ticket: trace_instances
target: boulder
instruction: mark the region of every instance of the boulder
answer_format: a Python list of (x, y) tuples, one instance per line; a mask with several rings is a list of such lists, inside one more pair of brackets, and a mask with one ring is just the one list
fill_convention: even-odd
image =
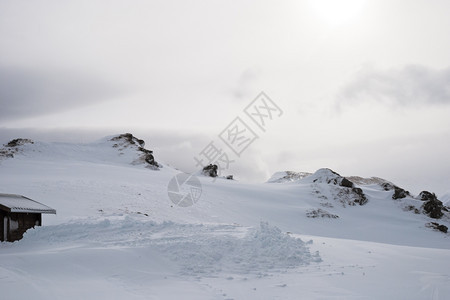
[(430, 200), (423, 204), (423, 209), (427, 215), (428, 215), (432, 218), (436, 219), (440, 219), (444, 214), (442, 211), (443, 207), (443, 205), (441, 201), (437, 200)]
[(211, 177), (217, 177), (218, 175), (218, 166), (214, 164), (209, 164), (209, 165), (204, 167), (202, 171), (203, 175)]
[(431, 222), (424, 225), (426, 226), (426, 227), (434, 229), (440, 231), (444, 233), (447, 233), (448, 231), (448, 227), (444, 225), (433, 222)]
[(435, 194), (427, 191), (422, 191), (419, 195), (419, 199), (425, 202), (422, 207), (424, 212), (430, 217), (435, 219), (439, 219), (445, 214), (441, 211), (444, 210), (445, 212), (445, 208), (443, 204), (440, 200), (438, 200)]
[(433, 200), (437, 200), (437, 198), (435, 194), (427, 191), (422, 191), (421, 193), (420, 191), (419, 198), (420, 200), (425, 201)]
[(353, 193), (357, 195), (357, 196), (354, 201), (355, 203), (359, 203), (359, 205), (363, 205), (367, 203), (368, 201), (367, 197), (366, 197), (361, 188), (357, 188), (353, 187), (352, 190)]
[(394, 192), (392, 196), (392, 199), (395, 200), (404, 198), (408, 196), (411, 196), (409, 192), (389, 182), (385, 182), (380, 184), (383, 188), (385, 191), (389, 191), (393, 190)]
[(353, 188), (354, 184), (349, 180), (347, 178), (343, 177), (340, 183), (340, 186), (351, 188)]

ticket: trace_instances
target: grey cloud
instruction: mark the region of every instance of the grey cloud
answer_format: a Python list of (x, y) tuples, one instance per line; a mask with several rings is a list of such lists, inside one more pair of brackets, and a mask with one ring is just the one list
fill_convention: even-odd
[(244, 100), (249, 101), (257, 94), (253, 87), (255, 83), (260, 77), (262, 72), (259, 68), (247, 68), (240, 76), (235, 87), (232, 91), (232, 94), (234, 98), (240, 101)]
[(338, 105), (367, 101), (374, 101), (385, 104), (395, 106), (415, 106), (435, 104), (450, 104), (450, 68), (437, 70), (417, 65), (408, 65), (400, 69), (380, 70), (366, 67), (358, 73), (355, 79), (344, 87), (338, 95)]
[(123, 89), (89, 75), (65, 70), (45, 70), (4, 67), (0, 66), (0, 120), (8, 120), (57, 112), (108, 100), (123, 93)]
[[(165, 130), (146, 130), (134, 128), (119, 128), (97, 129), (75, 128), (51, 129), (19, 128), (4, 128), (0, 127), (0, 148), (9, 141), (16, 138), (29, 138), (35, 141), (52, 142), (58, 142), (87, 143), (95, 141), (103, 137), (128, 132), (130, 132), (139, 138), (144, 139), (146, 148), (153, 150), (156, 158), (160, 162), (168, 164), (184, 172), (197, 172), (201, 167), (197, 166), (193, 156), (199, 157), (199, 152), (211, 141), (211, 136), (194, 132), (185, 132)], [(234, 162), (230, 164), (230, 168), (223, 170), (222, 175), (227, 175), (232, 174), (239, 180), (254, 182), (263, 182), (267, 180), (271, 174), (268, 171), (268, 167), (261, 155), (261, 151), (257, 149), (249, 147), (246, 151), (245, 158), (230, 157)]]

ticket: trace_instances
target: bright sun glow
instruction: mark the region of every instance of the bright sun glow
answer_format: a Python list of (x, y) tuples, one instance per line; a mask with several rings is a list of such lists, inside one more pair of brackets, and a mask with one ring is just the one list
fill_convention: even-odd
[(366, 0), (309, 0), (310, 5), (317, 16), (322, 21), (331, 25), (340, 25), (345, 23), (349, 23), (355, 20), (361, 13), (364, 7)]

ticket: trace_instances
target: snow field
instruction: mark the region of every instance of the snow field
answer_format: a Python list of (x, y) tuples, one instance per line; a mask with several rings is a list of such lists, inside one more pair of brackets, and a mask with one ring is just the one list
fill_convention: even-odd
[[(178, 171), (166, 166), (155, 172), (135, 163), (136, 154), (132, 148), (115, 149), (107, 140), (88, 145), (52, 144), (31, 144), (14, 158), (0, 161), (0, 191), (25, 195), (58, 210), (56, 215), (43, 215), (43, 226), (28, 231), (20, 242), (0, 243), (0, 299), (314, 299), (447, 299), (450, 294), (450, 243), (447, 235), (424, 227), (430, 218), (405, 210), (406, 206), (420, 207), (421, 202), (412, 198), (396, 201), (391, 199), (392, 191), (385, 191), (377, 185), (360, 186), (370, 201), (363, 206), (351, 206), (337, 199), (338, 189), (310, 176), (299, 180), (291, 178), (284, 183), (245, 184), (235, 181), (199, 177), (202, 184), (202, 198), (193, 206), (184, 208), (173, 206), (167, 195), (167, 184)], [(307, 212), (320, 208), (340, 217), (335, 219), (307, 217)]]

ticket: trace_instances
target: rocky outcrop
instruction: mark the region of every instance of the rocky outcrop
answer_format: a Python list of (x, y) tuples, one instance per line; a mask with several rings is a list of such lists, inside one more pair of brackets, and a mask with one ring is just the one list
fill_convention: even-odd
[(444, 215), (443, 210), (445, 211), (446, 209), (441, 201), (439, 201), (434, 193), (431, 193), (427, 191), (422, 191), (419, 195), (419, 199), (425, 202), (422, 207), (425, 213), (430, 217), (435, 219), (439, 219)]
[(336, 194), (336, 198), (344, 205), (352, 205), (352, 206), (357, 204), (362, 205), (367, 204), (368, 200), (361, 188), (356, 187), (354, 183), (346, 178), (331, 170), (332, 169), (320, 169), (313, 174), (310, 178), (312, 182), (317, 184), (321, 183), (325, 183), (329, 185), (334, 185), (338, 187)]
[(436, 223), (437, 222), (432, 222), (425, 224), (426, 227), (434, 229), (440, 231), (444, 233), (447, 233), (448, 231), (448, 227), (444, 225)]
[(14, 155), (20, 152), (21, 151), (21, 147), (27, 144), (34, 144), (34, 142), (30, 139), (17, 138), (10, 141), (6, 144), (2, 145), (5, 147), (1, 148), (0, 149), (0, 159), (5, 158), (14, 158)]
[(334, 214), (329, 213), (329, 212), (319, 208), (317, 209), (313, 209), (306, 212), (306, 216), (309, 218), (330, 218), (334, 219), (339, 218), (339, 216)]
[(218, 175), (218, 166), (214, 164), (209, 164), (209, 165), (204, 167), (202, 171), (202, 174), (206, 176), (213, 177), (217, 177)]
[(136, 138), (130, 133), (124, 133), (126, 134), (121, 134), (110, 139), (112, 141), (122, 142), (126, 142), (131, 145), (135, 145), (136, 144), (140, 146), (140, 147), (144, 147), (145, 145), (145, 144), (144, 140)]
[(389, 182), (385, 182), (380, 184), (382, 188), (386, 191), (394, 191), (393, 196), (392, 194), (392, 199), (396, 200), (399, 199), (406, 198), (407, 196), (411, 196), (409, 192)]
[(357, 199), (355, 199), (355, 202), (359, 204), (359, 205), (363, 205), (367, 203), (368, 201), (367, 197), (366, 197), (361, 188), (352, 187), (352, 189), (351, 189), (353, 193), (358, 195)]
[(35, 143), (30, 139), (27, 139), (19, 138), (18, 139), (14, 139), (9, 142), (4, 146), (7, 147), (14, 147), (21, 146), (27, 144), (31, 144)]
[(437, 200), (437, 196), (435, 194), (428, 191), (423, 191), (419, 194), (418, 198), (423, 201), (436, 200)]
[(124, 148), (133, 147), (142, 154), (139, 155), (139, 160), (148, 164), (149, 167), (153, 169), (158, 169), (162, 166), (155, 161), (155, 159), (153, 155), (153, 151), (148, 149), (144, 148), (145, 144), (145, 141), (134, 136), (130, 133), (124, 133), (126, 134), (121, 134), (110, 139), (110, 141), (115, 142), (113, 145), (114, 148), (118, 148), (119, 150), (123, 150)]

